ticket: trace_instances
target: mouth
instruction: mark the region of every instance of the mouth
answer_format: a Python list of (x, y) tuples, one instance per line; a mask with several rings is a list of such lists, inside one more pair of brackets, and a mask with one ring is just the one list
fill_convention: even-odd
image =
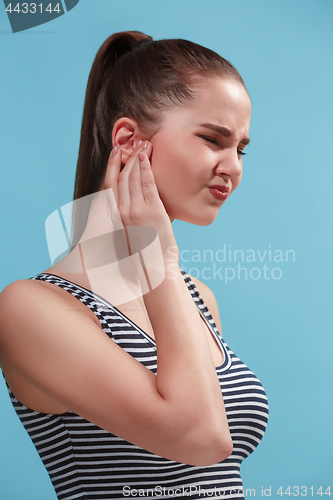
[(225, 201), (229, 195), (230, 189), (228, 186), (218, 185), (214, 185), (212, 186), (208, 186), (210, 192), (214, 198), (223, 201)]

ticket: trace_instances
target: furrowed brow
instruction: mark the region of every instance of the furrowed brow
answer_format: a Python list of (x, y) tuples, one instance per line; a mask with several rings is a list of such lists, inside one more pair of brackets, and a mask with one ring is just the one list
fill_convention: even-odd
[[(232, 134), (231, 130), (227, 127), (218, 125), (216, 124), (206, 123), (199, 126), (212, 130), (225, 137), (230, 137)], [(244, 137), (240, 142), (245, 146), (249, 144), (250, 143), (250, 139), (248, 137)]]

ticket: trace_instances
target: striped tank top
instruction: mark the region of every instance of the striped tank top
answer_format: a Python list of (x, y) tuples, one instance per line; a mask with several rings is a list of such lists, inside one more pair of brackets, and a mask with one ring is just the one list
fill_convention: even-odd
[[(240, 471), (241, 462), (258, 446), (266, 428), (268, 417), (268, 406), (265, 392), (260, 382), (244, 363), (234, 354), (220, 336), (211, 315), (188, 274), (181, 272), (199, 312), (217, 341), (224, 355), (223, 363), (216, 370), (224, 400), (228, 423), (233, 443), (233, 452), (227, 459), (214, 465), (206, 466), (193, 466), (165, 459), (120, 438), (102, 429), (71, 411), (58, 415), (41, 413), (31, 410), (18, 401), (8, 387), (14, 409), (33, 442), (47, 470), (59, 500), (122, 500), (136, 496), (154, 499), (177, 498), (188, 498), (195, 500), (206, 498), (244, 499), (244, 495)], [(97, 316), (105, 333), (123, 349), (154, 373), (157, 369), (156, 345), (153, 339), (116, 308), (99, 296), (78, 285), (51, 274), (43, 273), (31, 278), (52, 283), (66, 290), (91, 309)]]

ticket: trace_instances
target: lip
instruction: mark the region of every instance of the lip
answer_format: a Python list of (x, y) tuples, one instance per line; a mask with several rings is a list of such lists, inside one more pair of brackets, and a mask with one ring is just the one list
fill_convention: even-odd
[(226, 200), (229, 194), (230, 189), (228, 186), (222, 185), (214, 185), (212, 186), (208, 186), (209, 189), (214, 198), (224, 201)]

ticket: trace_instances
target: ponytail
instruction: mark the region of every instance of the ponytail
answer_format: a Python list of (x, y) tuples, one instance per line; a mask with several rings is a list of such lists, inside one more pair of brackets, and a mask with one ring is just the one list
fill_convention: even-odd
[(109, 37), (102, 45), (97, 53), (89, 75), (85, 99), (82, 125), (74, 193), (74, 200), (94, 192), (98, 189), (99, 181), (92, 182), (91, 176), (97, 173), (93, 171), (97, 163), (93, 156), (100, 154), (100, 150), (103, 146), (98, 139), (98, 130), (95, 118), (97, 102), (102, 86), (109, 78), (116, 62), (128, 52), (130, 52), (133, 46), (139, 41), (143, 39), (153, 40), (140, 32), (135, 32), (116, 33)]
[[(105, 171), (101, 166), (101, 162), (106, 152), (111, 150), (111, 130), (107, 131), (110, 133), (110, 141), (105, 143), (101, 139), (96, 120), (96, 115), (97, 101), (103, 85), (109, 78), (114, 66), (119, 59), (127, 53), (131, 51), (133, 46), (140, 40), (152, 40), (152, 38), (140, 32), (134, 31), (130, 32), (123, 32), (114, 34), (107, 38), (98, 51), (94, 61), (89, 75), (85, 98), (79, 150), (74, 189), (74, 201), (97, 191), (103, 175)], [(87, 206), (84, 214), (82, 209), (73, 215), (74, 236), (72, 233), (72, 248), (76, 245), (84, 229), (87, 218), (89, 207)]]

